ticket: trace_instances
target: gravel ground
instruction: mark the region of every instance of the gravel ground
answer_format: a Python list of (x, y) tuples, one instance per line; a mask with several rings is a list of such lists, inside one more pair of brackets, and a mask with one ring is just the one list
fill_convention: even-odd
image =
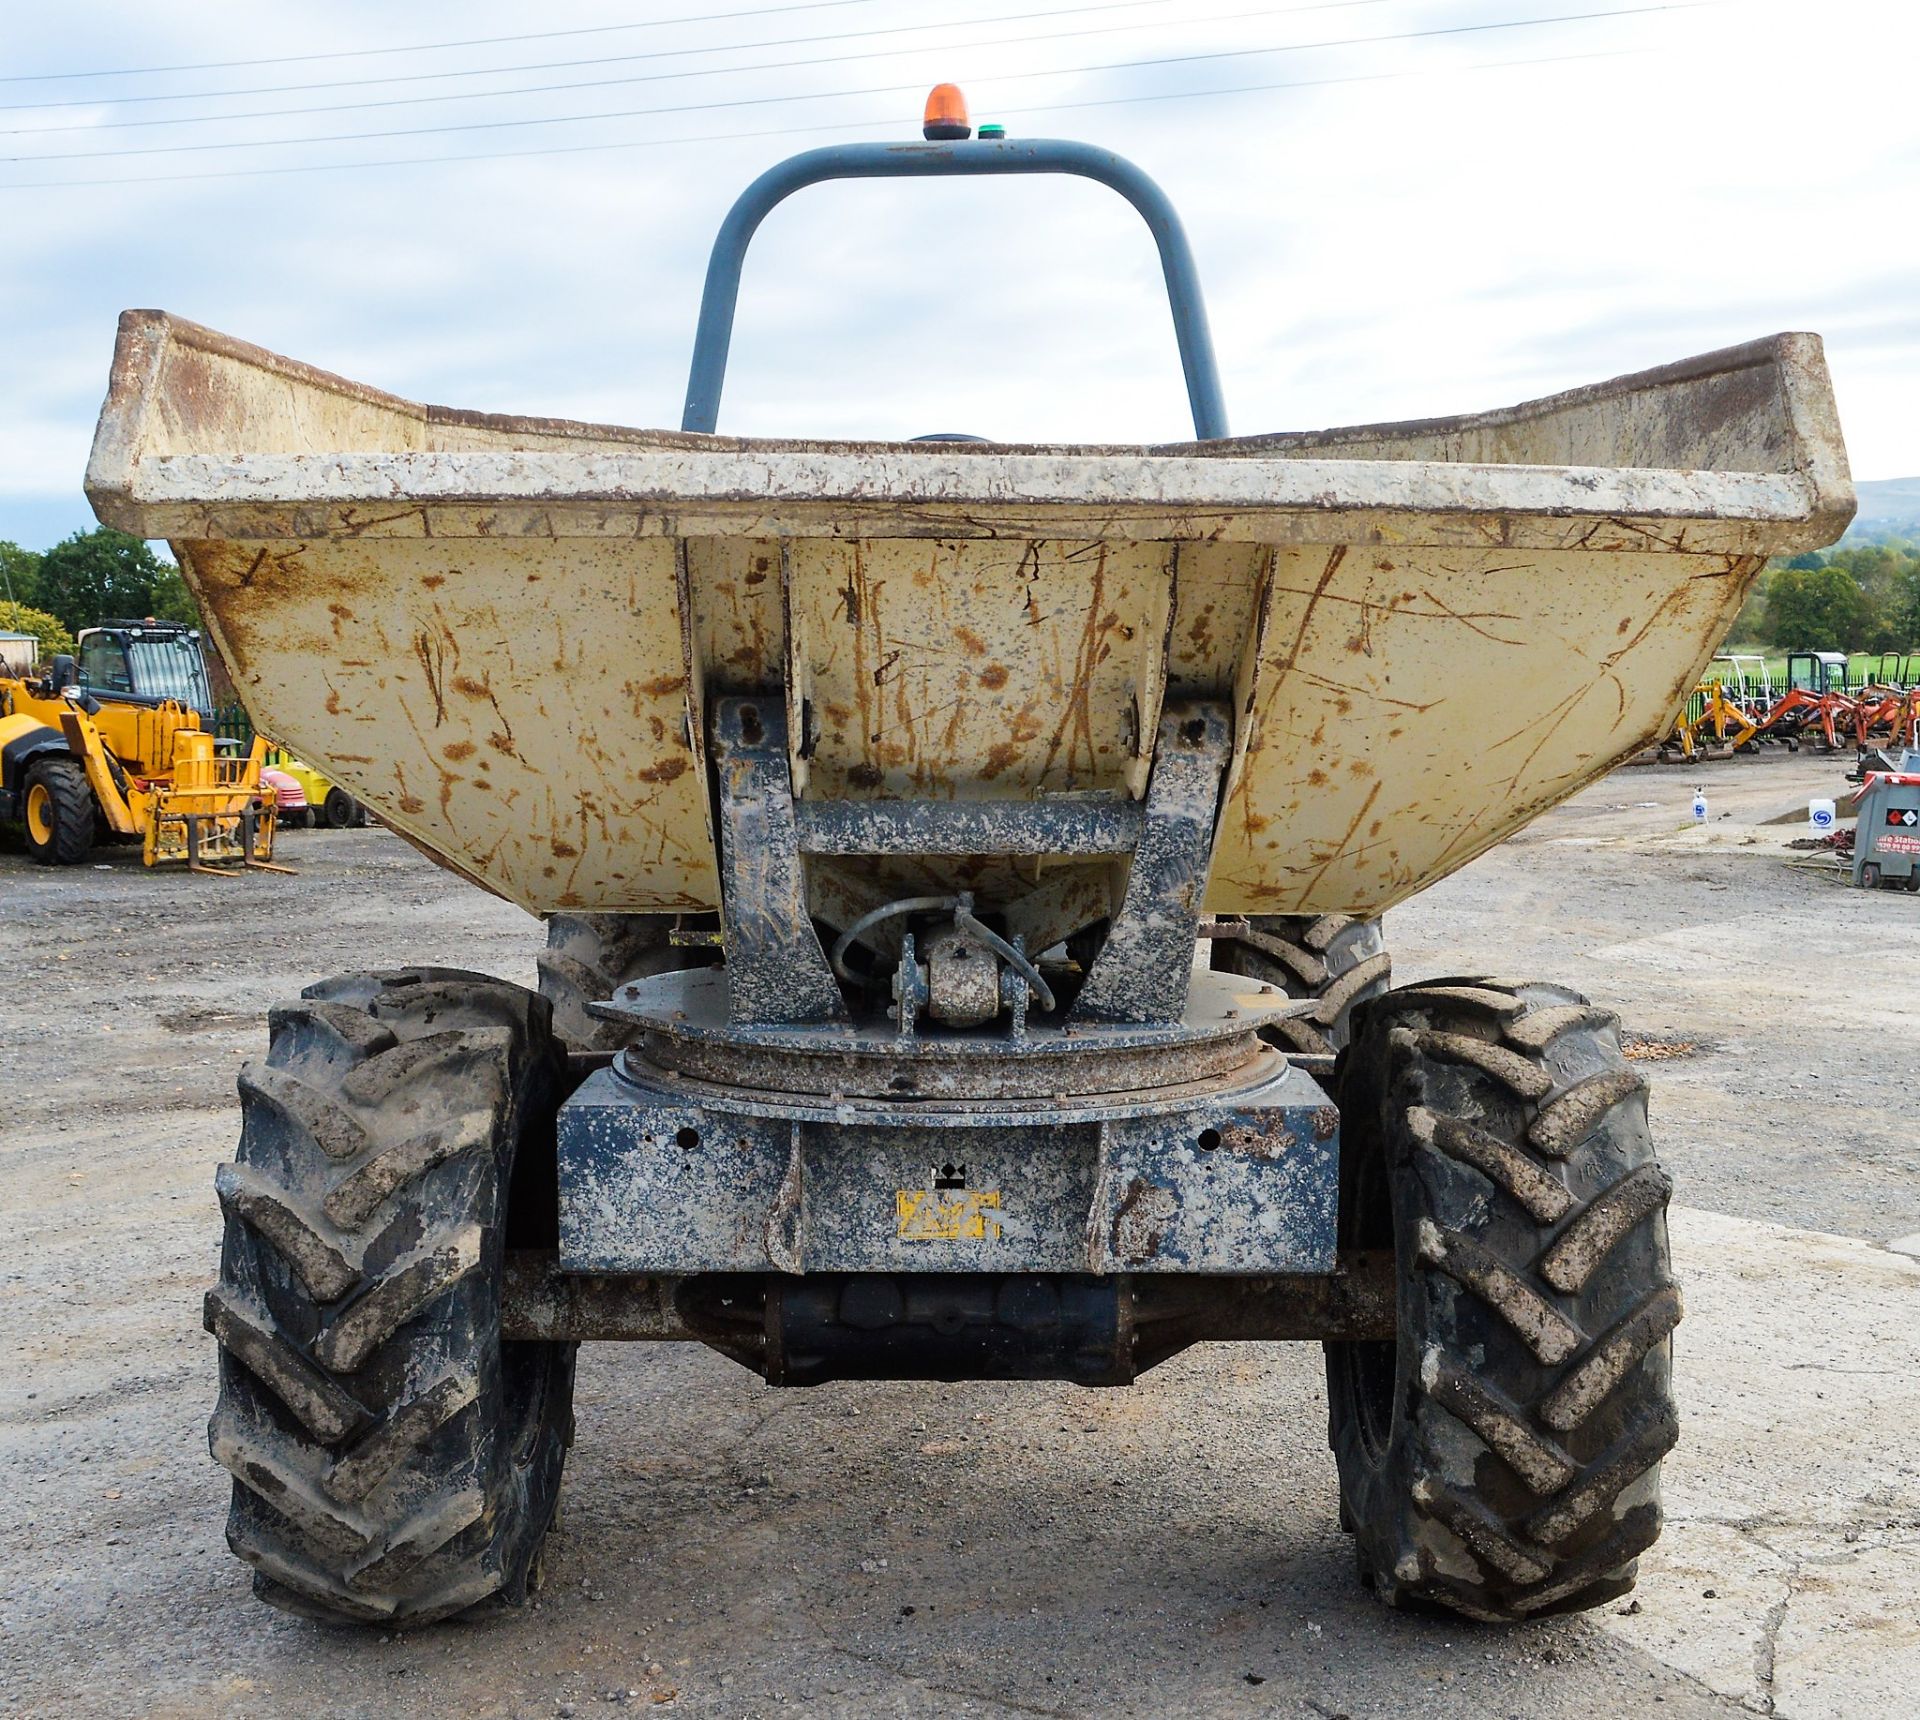
[[(1306, 1346), (1205, 1346), (1119, 1393), (1018, 1386), (846, 1386), (781, 1394), (705, 1350), (603, 1346), (584, 1351), (566, 1512), (538, 1605), (395, 1637), (302, 1624), (257, 1605), (221, 1540), (226, 1478), (203, 1455), (214, 1359), (197, 1314), (219, 1244), (211, 1169), (232, 1151), (236, 1064), (260, 1044), (264, 1008), (327, 971), (436, 959), (532, 983), (537, 925), (439, 872), (384, 832), (289, 833), (282, 847), (298, 878), (212, 879), (142, 872), (133, 856), (54, 875), (0, 850), (0, 954), (12, 978), (0, 1145), (10, 1235), (0, 1279), (0, 1708), (3, 1714), (600, 1714), (658, 1706), (705, 1714), (1557, 1715), (1895, 1712), (1920, 1678), (1911, 1609), (1920, 1508), (1911, 1441), (1920, 1270), (1880, 1245), (1920, 1230), (1914, 1075), (1920, 1057), (1920, 897), (1858, 893), (1786, 864), (1781, 831), (1754, 821), (1835, 785), (1834, 767), (1806, 759), (1708, 767), (1709, 827), (1685, 830), (1692, 778), (1622, 771), (1390, 918), (1399, 977), (1492, 970), (1565, 979), (1619, 1010), (1651, 1059), (1658, 1137), (1687, 1207), (1675, 1235), (1695, 1314), (1680, 1336), (1690, 1434), (1673, 1461), (1674, 1529), (1648, 1562), (1642, 1610), (1500, 1630), (1386, 1614), (1358, 1588), (1336, 1527), (1318, 1356)], [(1787, 1602), (1831, 1590), (1803, 1645)], [(1757, 1220), (1859, 1240), (1787, 1238)], [(1800, 1313), (1817, 1295), (1831, 1340)]]

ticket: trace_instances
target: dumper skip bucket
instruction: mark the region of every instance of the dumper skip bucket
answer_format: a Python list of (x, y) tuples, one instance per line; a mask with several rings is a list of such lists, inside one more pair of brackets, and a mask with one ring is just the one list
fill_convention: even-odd
[(1158, 192), (1117, 158), (1076, 144), (977, 142), (816, 150), (772, 172), (737, 206), (711, 274), (686, 419), (712, 425), (741, 254), (761, 214), (798, 185), (851, 172), (1073, 171), (1105, 180), (1134, 198), (1161, 241), (1201, 441), (1151, 446), (811, 442), (627, 429), (421, 407), (154, 311), (125, 314), (87, 484), (104, 521), (171, 544), (256, 719), (443, 863), (534, 911), (711, 909), (719, 904), (705, 750), (711, 703), (722, 694), (781, 694), (800, 802), (1019, 802), (1035, 808), (1140, 797), (1163, 705), (1182, 698), (1229, 701), (1235, 732), (1206, 901), (1217, 912), (1381, 911), (1455, 869), (1663, 732), (1769, 557), (1832, 542), (1854, 505), (1819, 339), (1791, 333), (1500, 411), (1417, 423), (1229, 438), (1184, 240)]

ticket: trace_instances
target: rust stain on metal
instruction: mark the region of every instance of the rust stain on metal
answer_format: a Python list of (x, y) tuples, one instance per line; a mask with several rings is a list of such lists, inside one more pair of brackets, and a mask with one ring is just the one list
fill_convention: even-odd
[(415, 655), (421, 664), (427, 687), (434, 704), (436, 728), (444, 723), (446, 715), (445, 697), (442, 685), (442, 647), (440, 639), (436, 635), (423, 631), (415, 635), (414, 646)]
[(1139, 1264), (1151, 1260), (1159, 1253), (1166, 1226), (1179, 1211), (1178, 1197), (1173, 1190), (1136, 1176), (1130, 1182), (1116, 1210), (1111, 1229), (1111, 1247), (1115, 1259)]
[(1283, 1157), (1293, 1144), (1293, 1136), (1283, 1127), (1266, 1131), (1242, 1124), (1231, 1124), (1219, 1130), (1220, 1146), (1252, 1158), (1271, 1160)]
[[(424, 408), (154, 312), (126, 316), (87, 484), (103, 519), (174, 546), (215, 640), (272, 733), (325, 767), (422, 847), (524, 906), (636, 911), (714, 905), (716, 875), (698, 730), (712, 696), (794, 689), (818, 728), (802, 769), (807, 797), (1037, 798), (1140, 791), (1162, 698), (1232, 697), (1236, 732), (1207, 905), (1216, 912), (1377, 912), (1465, 863), (1662, 731), (1769, 556), (1832, 542), (1853, 504), (1818, 341), (1794, 334), (1504, 411), (1427, 423), (1138, 448), (751, 441)], [(974, 871), (1014, 906), (1011, 872)]]

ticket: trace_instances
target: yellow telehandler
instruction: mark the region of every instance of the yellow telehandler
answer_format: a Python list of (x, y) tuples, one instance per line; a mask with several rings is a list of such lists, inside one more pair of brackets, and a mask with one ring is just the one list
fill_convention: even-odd
[(0, 676), (0, 816), (23, 822), (30, 857), (46, 865), (78, 865), (102, 836), (140, 840), (146, 865), (183, 860), (195, 871), (220, 871), (219, 861), (261, 868), (271, 865), (276, 820), (275, 797), (262, 791), (260, 772), (266, 743), (258, 738), (245, 755), (224, 757), (211, 727), (211, 699), (198, 631), (176, 624), (149, 620), (107, 622), (79, 634), (77, 658), (59, 655), (42, 677)]

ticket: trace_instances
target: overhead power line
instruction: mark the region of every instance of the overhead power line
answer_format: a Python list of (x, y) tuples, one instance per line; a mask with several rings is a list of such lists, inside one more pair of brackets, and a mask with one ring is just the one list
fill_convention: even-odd
[(67, 81), (94, 78), (160, 75), (194, 71), (238, 69), (269, 65), (308, 63), (511, 44), (758, 17), (872, 4), (874, 0), (802, 0), (788, 5), (756, 6), (727, 12), (695, 14), (629, 23), (450, 41), (185, 64), (0, 76), (0, 84)]
[[(890, 48), (881, 50), (728, 66), (702, 67), (481, 91), (467, 91), (289, 108), (259, 109), (227, 114), (16, 127), (0, 130), (0, 136), (45, 136), (65, 133), (222, 123), (257, 118), (281, 119), (316, 114), (503, 98), (889, 59), (922, 49)], [(938, 51), (952, 53), (1165, 28), (1175, 21), (1182, 27), (1389, 4), (1393, 0), (1308, 0), (1306, 4), (1270, 5), (1245, 11), (1118, 24), (1106, 23), (1076, 29), (940, 45)], [(772, 47), (941, 28), (965, 28), (967, 22), (991, 24), (1164, 4), (1166, 0), (1123, 0), (1119, 7), (1108, 4), (1071, 8), (1056, 12), (1028, 12), (950, 24), (901, 26), (899, 31), (843, 33), (751, 44), (755, 47)], [(615, 58), (651, 60), (731, 50), (698, 48)], [(575, 61), (562, 64), (605, 64), (609, 61)]]
[[(346, 141), (352, 142), (588, 123), (604, 120), (727, 110), (808, 101), (900, 93), (921, 88), (919, 82), (849, 90), (742, 97), (729, 100), (579, 114), (482, 121), (281, 139), (234, 140), (101, 151), (58, 152), (5, 158), (13, 164), (124, 159), (155, 155), (265, 148), (285, 148)], [(1364, 37), (1149, 58), (1076, 67), (1002, 74), (994, 83), (1145, 69), (1545, 27), (1563, 24), (1702, 9), (1723, 3), (1727, 0), (1664, 0), (1654, 3), (1514, 20), (1436, 27)]]
[[(216, 180), (514, 160), (857, 131), (873, 131), (880, 121), (858, 120), (684, 136), (536, 147), (529, 149), (218, 170), (191, 173), (3, 184), (0, 192), (174, 184)], [(1081, 110), (1391, 81), (1443, 78), (1453, 75), (1643, 56), (1656, 50), (1643, 48), (1593, 51), (1439, 68), (1412, 68), (1389, 72), (1347, 74), (1315, 79), (1264, 82), (1187, 91), (1157, 92), (993, 110), (1003, 118), (1019, 118)]]
[(229, 89), (70, 98), (53, 101), (0, 104), (0, 112), (24, 112), (76, 107), (121, 106), (387, 86), (395, 84), (425, 83), (720, 53), (847, 40), (1103, 12), (1133, 10), (1177, 4), (1179, 0), (1102, 0), (1102, 4), (1082, 5), (980, 18), (963, 18), (934, 23), (865, 28), (742, 43), (728, 43), (497, 66), (408, 73)]

